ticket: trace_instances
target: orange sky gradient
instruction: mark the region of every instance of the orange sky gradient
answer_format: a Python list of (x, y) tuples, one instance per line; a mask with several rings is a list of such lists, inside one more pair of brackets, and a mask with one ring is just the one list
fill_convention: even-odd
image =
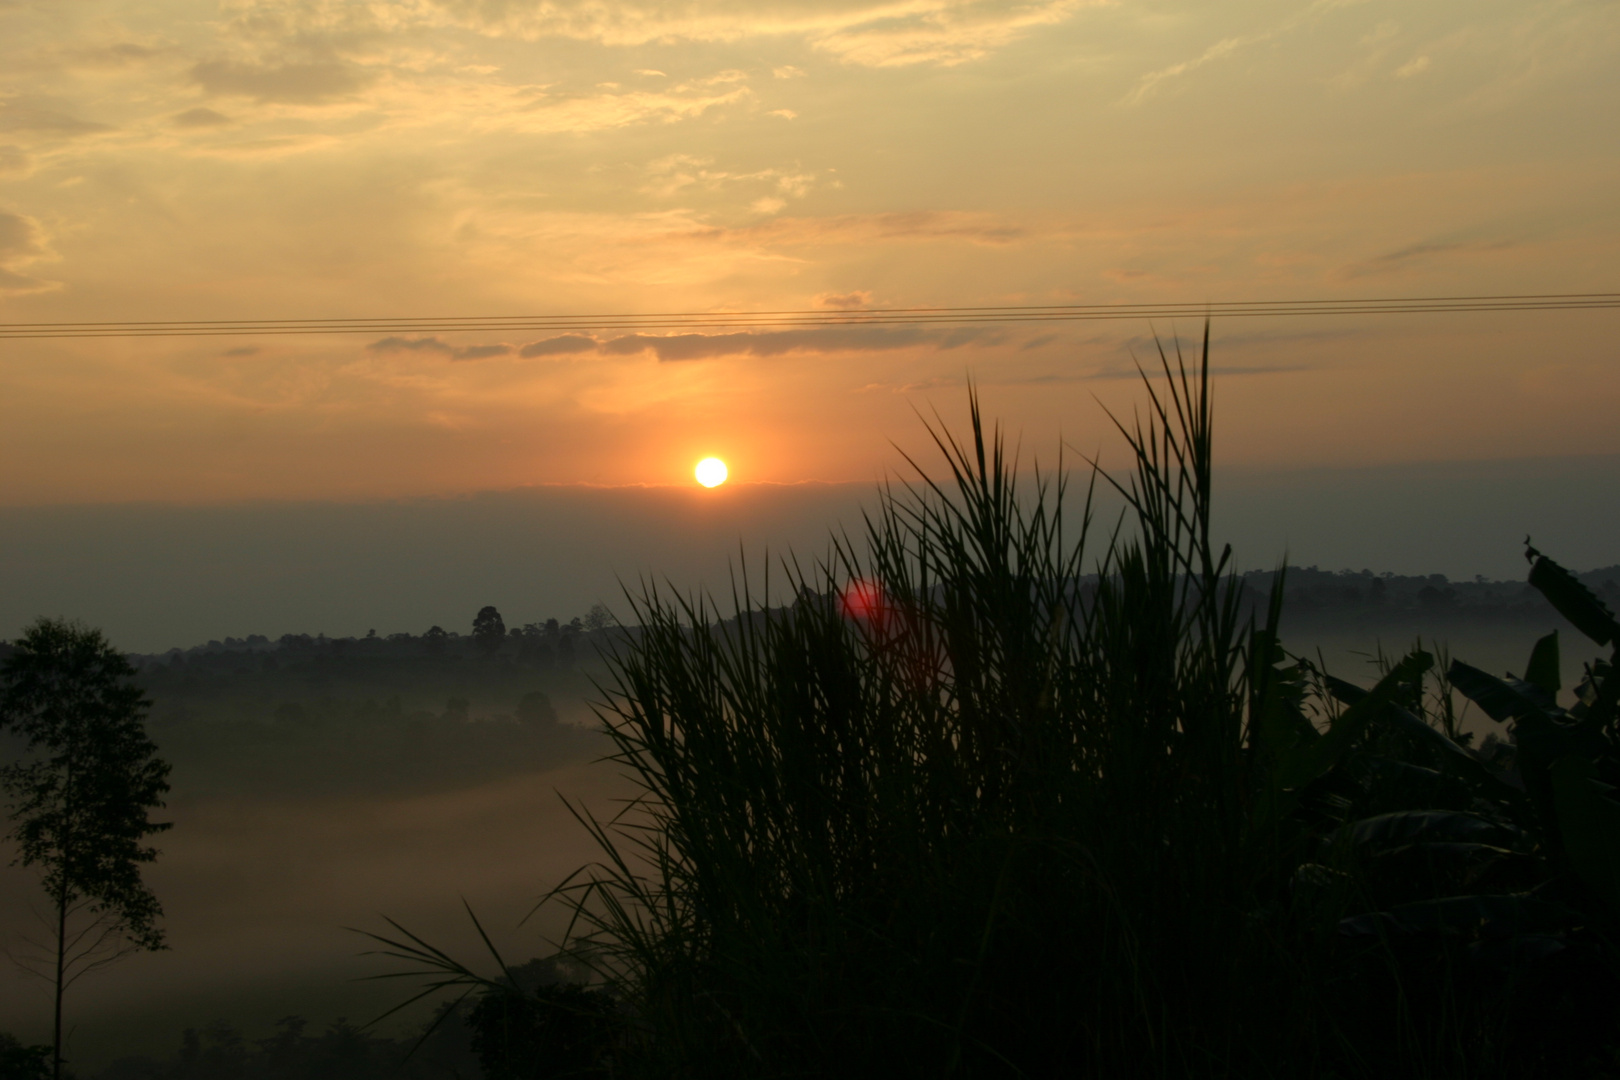
[[(0, 5), (0, 322), (545, 314), (1055, 303), (1136, 303), (1607, 291), (1620, 288), (1620, 146), (1608, 131), (1620, 97), (1620, 8), (1605, 3), (1183, 2), (776, 0), (764, 4), (275, 0)], [(688, 484), (697, 457), (723, 456), (736, 483), (874, 480), (924, 439), (916, 408), (960, 421), (970, 375), (989, 408), (1049, 460), (1060, 438), (1084, 453), (1114, 448), (1099, 404), (1128, 412), (1141, 397), (1131, 358), (1152, 356), (1152, 334), (1197, 336), (1187, 321), (739, 332), (660, 342), (609, 332), (560, 344), (543, 335), (0, 341), (0, 505), (265, 499), (369, 500), (552, 484)], [(1227, 320), (1214, 324), (1220, 461), (1271, 468), (1620, 453), (1617, 311)]]

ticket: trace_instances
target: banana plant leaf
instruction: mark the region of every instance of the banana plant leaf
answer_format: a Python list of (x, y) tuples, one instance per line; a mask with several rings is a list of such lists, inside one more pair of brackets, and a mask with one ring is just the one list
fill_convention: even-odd
[(1620, 919), (1620, 804), (1612, 797), (1613, 789), (1596, 781), (1594, 763), (1584, 756), (1568, 755), (1555, 760), (1550, 769), (1555, 802), (1564, 848), (1575, 871), (1608, 905), (1612, 916)]
[(1472, 943), (1468, 948), (1468, 956), (1478, 967), (1490, 970), (1523, 972), (1554, 957), (1570, 948), (1570, 943), (1563, 933), (1555, 932), (1532, 932), (1499, 939), (1494, 938)]
[(1274, 692), (1266, 694), (1258, 711), (1255, 733), (1256, 742), (1272, 755), (1279, 758), (1289, 755), (1299, 748), (1315, 742), (1322, 737), (1296, 702), (1283, 694)]
[(1334, 839), (1364, 849), (1395, 849), (1421, 842), (1440, 843), (1462, 843), (1508, 849), (1523, 839), (1520, 831), (1471, 813), (1437, 810), (1415, 810), (1381, 814), (1349, 823), (1335, 832)]
[(1512, 849), (1487, 843), (1437, 841), (1433, 842), (1419, 842), (1381, 849), (1374, 856), (1379, 859), (1421, 858), (1452, 866), (1477, 863), (1517, 855)]
[(1522, 757), (1529, 756), (1538, 759), (1548, 766), (1559, 758), (1570, 755), (1592, 758), (1602, 755), (1609, 746), (1603, 735), (1601, 724), (1590, 717), (1577, 721), (1566, 716), (1554, 717), (1532, 714), (1520, 718), (1515, 727), (1515, 736)]
[(1581, 719), (1602, 726), (1611, 725), (1620, 707), (1620, 679), (1615, 679), (1613, 663), (1599, 659), (1588, 668), (1586, 676), (1577, 688), (1578, 703), (1571, 709), (1571, 714)]
[(1507, 848), (1484, 843), (1446, 842), (1419, 842), (1370, 852), (1359, 861), (1366, 885), (1389, 902), (1468, 892), (1480, 889), (1484, 881), (1501, 876), (1502, 867), (1508, 867), (1507, 876), (1516, 882), (1527, 883), (1540, 877), (1542, 866), (1538, 860)]
[(1536, 641), (1525, 672), (1525, 681), (1537, 688), (1551, 700), (1555, 699), (1557, 692), (1562, 688), (1558, 633), (1556, 630)]
[[(1413, 737), (1435, 750), (1442, 762), (1477, 780), (1487, 783), (1494, 788), (1499, 785), (1511, 791), (1506, 784), (1487, 770), (1469, 751), (1411, 712), (1388, 699), (1374, 706), (1377, 715), (1400, 731)], [(1368, 701), (1371, 692), (1331, 676), (1325, 676), (1325, 683), (1332, 694), (1339, 700), (1354, 707)], [(1386, 682), (1400, 671), (1398, 667), (1386, 677)]]
[(1279, 756), (1273, 779), (1275, 788), (1284, 790), (1295, 789), (1315, 779), (1332, 768), (1366, 728), (1368, 724), (1405, 686), (1428, 670), (1434, 660), (1427, 652), (1415, 651), (1397, 665), (1370, 691), (1354, 688), (1358, 696), (1319, 739), (1289, 748)]
[(1570, 572), (1527, 544), (1526, 557), (1533, 563), (1528, 582), (1541, 592), (1559, 613), (1585, 635), (1601, 646), (1609, 644), (1620, 637), (1620, 627), (1613, 613), (1584, 585)]
[(1416, 902), (1342, 919), (1338, 924), (1339, 935), (1352, 938), (1449, 934), (1495, 937), (1552, 932), (1579, 923), (1579, 916), (1566, 906), (1523, 893), (1494, 895), (1463, 895)]
[(1368, 816), (1399, 811), (1418, 810), (1464, 810), (1473, 798), (1470, 788), (1453, 773), (1375, 755), (1364, 755), (1360, 760), (1361, 783), (1366, 794)]
[(1514, 679), (1502, 679), (1460, 661), (1453, 660), (1447, 671), (1447, 677), (1452, 686), (1476, 704), (1493, 720), (1504, 722), (1529, 715), (1553, 713), (1557, 711), (1555, 704), (1542, 688), (1531, 682)]

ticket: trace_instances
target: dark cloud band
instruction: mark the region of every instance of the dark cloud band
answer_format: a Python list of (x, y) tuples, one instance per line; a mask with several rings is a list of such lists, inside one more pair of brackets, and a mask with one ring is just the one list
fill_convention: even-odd
[(821, 354), (884, 351), (923, 346), (945, 351), (973, 344), (990, 345), (1005, 341), (1005, 332), (995, 327), (957, 327), (946, 329), (856, 326), (710, 334), (694, 333), (665, 335), (631, 334), (605, 339), (579, 334), (566, 334), (534, 341), (519, 347), (503, 344), (456, 347), (435, 336), (418, 338), (388, 337), (366, 346), (370, 352), (440, 354), (452, 360), (470, 360), (514, 354), (525, 359), (577, 355), (630, 356), (652, 352), (660, 362), (682, 362), (741, 356), (766, 358), (793, 353)]

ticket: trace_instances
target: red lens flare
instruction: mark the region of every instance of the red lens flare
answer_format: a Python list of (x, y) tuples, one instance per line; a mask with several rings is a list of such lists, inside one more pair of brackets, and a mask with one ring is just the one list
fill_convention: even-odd
[(841, 595), (841, 609), (846, 616), (870, 623), (883, 621), (888, 608), (880, 584), (864, 579), (857, 579), (846, 586)]

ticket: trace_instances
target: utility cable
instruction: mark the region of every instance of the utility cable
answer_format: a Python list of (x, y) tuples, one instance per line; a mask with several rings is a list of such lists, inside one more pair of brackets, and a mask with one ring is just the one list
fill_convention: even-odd
[(99, 338), (492, 332), (705, 331), (834, 327), (1063, 322), (1132, 319), (1261, 317), (1584, 310), (1620, 308), (1620, 293), (1551, 294), (1172, 303), (929, 307), (875, 309), (630, 313), (585, 315), (459, 316), (370, 318), (0, 323), (0, 339)]

